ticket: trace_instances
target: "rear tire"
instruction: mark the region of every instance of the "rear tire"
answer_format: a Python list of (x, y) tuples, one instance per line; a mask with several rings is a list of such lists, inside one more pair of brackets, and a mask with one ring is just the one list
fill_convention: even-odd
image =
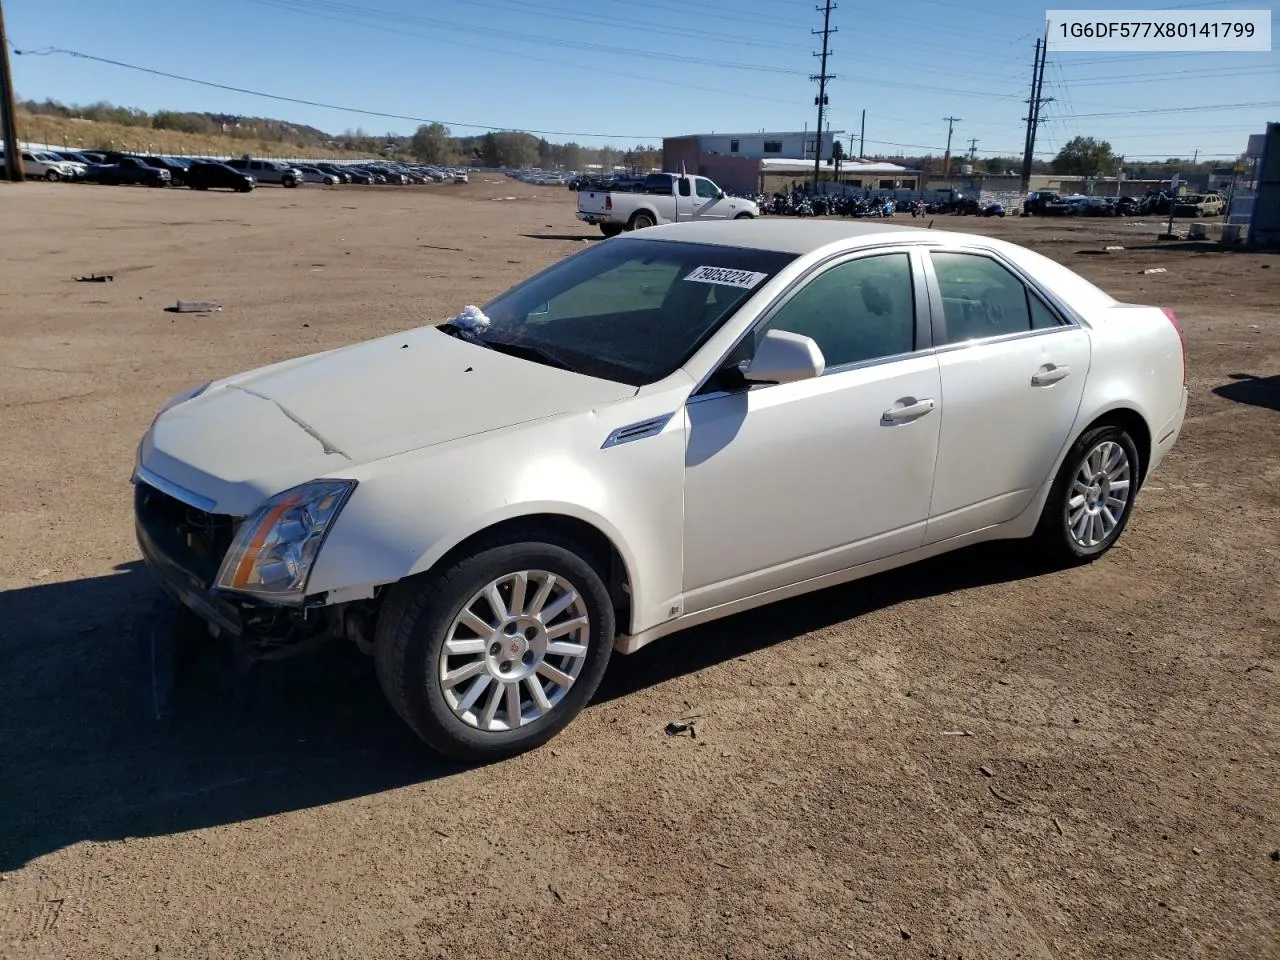
[(1065, 458), (1044, 506), (1034, 537), (1037, 547), (1051, 560), (1062, 565), (1076, 565), (1090, 562), (1102, 555), (1116, 542), (1126, 527), (1139, 486), (1140, 464), (1137, 448), (1129, 434), (1117, 425), (1103, 425), (1087, 431), (1077, 440)]
[(621, 225), (604, 223), (599, 225), (602, 234), (607, 238), (611, 238), (620, 235), (624, 229)]
[(637, 212), (632, 217), (628, 225), (628, 229), (633, 231), (648, 228), (655, 225), (654, 219), (650, 214), (643, 212)]
[[(492, 541), (448, 566), (402, 582), (393, 587), (377, 623), (374, 658), (380, 683), (394, 710), (424, 742), (442, 754), (464, 761), (489, 761), (531, 750), (555, 736), (581, 711), (596, 690), (610, 657), (615, 629), (612, 601), (590, 554), (574, 542), (548, 531), (507, 543)], [(487, 598), (496, 594), (502, 610)], [(462, 674), (447, 684), (448, 674)]]

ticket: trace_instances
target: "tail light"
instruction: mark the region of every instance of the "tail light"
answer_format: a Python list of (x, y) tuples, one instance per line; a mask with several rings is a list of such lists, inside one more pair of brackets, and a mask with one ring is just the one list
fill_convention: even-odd
[(606, 194), (605, 203), (605, 211), (611, 211), (613, 206), (612, 201), (611, 195)]
[(1185, 341), (1180, 323), (1171, 308), (1161, 308), (1164, 314), (1173, 326), (1179, 337), (1183, 368), (1183, 381), (1184, 387), (1188, 385), (1189, 380), (1187, 359), (1185, 345)]

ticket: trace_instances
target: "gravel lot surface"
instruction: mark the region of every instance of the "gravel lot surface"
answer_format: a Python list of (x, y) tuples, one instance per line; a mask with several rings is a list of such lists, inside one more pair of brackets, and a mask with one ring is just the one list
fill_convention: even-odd
[[(1047, 571), (1011, 545), (980, 548), (696, 629), (615, 660), (595, 704), (546, 749), (477, 770), (445, 764), (419, 744), (384, 705), (369, 662), (347, 647), (264, 667), (239, 682), (207, 669), (175, 689), (168, 719), (155, 720), (140, 653), (156, 593), (133, 540), (128, 480), (138, 439), (165, 398), (193, 383), (447, 317), (599, 237), (573, 218), (573, 193), (477, 176), (469, 186), (263, 189), (247, 196), (58, 184), (0, 185), (0, 757), (0, 954), (7, 958), (189, 957), (934, 958), (1280, 957), (1280, 256), (1156, 242), (1152, 222), (938, 219), (937, 226), (1006, 236), (1060, 259), (1123, 299), (1173, 306), (1186, 329), (1193, 389), (1183, 437), (1142, 494), (1118, 548), (1085, 569)], [(165, 313), (179, 298), (218, 300), (219, 314)], [(698, 713), (697, 739), (663, 734), (668, 720)], [(111, 283), (73, 283), (88, 273), (113, 275)]]

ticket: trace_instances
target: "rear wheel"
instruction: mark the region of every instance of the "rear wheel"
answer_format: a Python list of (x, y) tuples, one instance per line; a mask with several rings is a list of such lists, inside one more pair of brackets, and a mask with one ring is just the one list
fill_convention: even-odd
[(439, 752), (461, 760), (482, 761), (513, 755), (541, 745), (562, 730), (590, 700), (607, 666), (614, 637), (613, 606), (606, 587), (585, 549), (550, 532), (515, 543), (491, 543), (448, 567), (398, 584), (389, 596), (378, 623), (375, 655), (379, 680), (393, 708), (418, 736)]
[(651, 227), (655, 225), (654, 218), (649, 214), (645, 212), (637, 212), (632, 217), (628, 225), (628, 230), (638, 230)]
[(605, 237), (609, 238), (617, 236), (622, 233), (624, 228), (617, 224), (603, 223), (599, 225), (601, 232)]
[(1138, 488), (1140, 465), (1136, 445), (1128, 433), (1118, 426), (1105, 425), (1088, 431), (1079, 438), (1067, 455), (1046, 501), (1035, 535), (1038, 546), (1051, 558), (1060, 563), (1075, 564), (1090, 562), (1105, 553), (1118, 539), (1127, 524)]

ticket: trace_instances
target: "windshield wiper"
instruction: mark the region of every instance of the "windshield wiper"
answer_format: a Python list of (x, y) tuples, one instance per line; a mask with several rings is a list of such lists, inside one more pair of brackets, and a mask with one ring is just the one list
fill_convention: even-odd
[(559, 356), (545, 348), (530, 343), (507, 340), (494, 339), (491, 335), (482, 339), (477, 337), (474, 341), (497, 351), (511, 355), (539, 362), (572, 372), (576, 372), (572, 366)]

